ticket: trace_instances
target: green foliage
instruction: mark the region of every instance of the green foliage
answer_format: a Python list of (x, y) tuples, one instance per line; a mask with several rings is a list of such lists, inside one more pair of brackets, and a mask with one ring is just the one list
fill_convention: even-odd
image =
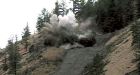
[(8, 65), (4, 63), (2, 66), (3, 70), (3, 71), (7, 71), (8, 69)]
[[(95, 18), (95, 20), (99, 28), (103, 30), (102, 31), (106, 33), (107, 32), (112, 32), (116, 30), (120, 29), (126, 26), (126, 25), (133, 20), (133, 0), (122, 0), (124, 1), (120, 0), (97, 0), (99, 1), (91, 0), (87, 0), (87, 2), (86, 2), (82, 5), (81, 6), (78, 11), (75, 15), (78, 20), (82, 20), (80, 19), (84, 20), (90, 17), (91, 17)], [(83, 1), (81, 0), (73, 0), (76, 1)], [(78, 8), (78, 3), (77, 6)]]
[(98, 54), (96, 54), (96, 55), (91, 63), (90, 63), (85, 67), (83, 73), (82, 71), (82, 75), (104, 75), (105, 70), (104, 69), (104, 68), (107, 63), (102, 60), (105, 58), (102, 58), (104, 57)]
[(74, 8), (73, 8), (75, 15), (75, 17), (79, 20), (83, 19), (84, 20), (90, 17), (96, 17), (97, 14), (96, 13), (97, 8), (98, 10), (97, 5), (98, 5), (96, 1), (94, 0), (86, 0), (88, 1), (82, 0), (72, 0), (74, 4)]
[(132, 30), (133, 42), (132, 44), (134, 45), (135, 44), (139, 49), (140, 47), (140, 22), (137, 21), (136, 23), (132, 25), (131, 30)]
[(95, 16), (95, 12), (94, 1), (92, 0), (88, 0), (85, 4), (84, 2), (84, 6), (83, 3), (80, 11), (79, 10), (77, 17), (78, 19), (82, 18), (83, 19), (88, 19), (86, 18)]
[[(73, 2), (73, 11), (75, 15), (80, 11), (81, 7), (80, 2), (81, 4), (81, 0), (72, 0)], [(85, 0), (83, 0), (83, 1), (84, 1)]]
[(99, 0), (96, 4), (97, 8), (96, 10), (97, 16), (97, 20), (96, 18), (98, 26), (104, 31), (102, 32), (110, 32), (114, 31), (118, 29), (120, 29), (125, 26), (128, 25), (129, 22), (133, 20), (133, 5), (132, 7), (133, 1), (131, 0), (124, 0), (126, 1), (122, 0), (124, 1), (120, 0)]
[(66, 15), (67, 10), (66, 7), (66, 2), (63, 0), (62, 0), (60, 4), (59, 2), (59, 15), (63, 16)]
[(64, 0), (61, 1), (63, 2), (59, 3), (58, 0), (55, 4), (55, 9), (53, 10), (53, 14), (56, 14), (57, 16), (61, 15), (62, 16), (66, 15), (68, 12), (67, 8), (66, 10), (66, 5), (64, 4), (66, 4)]
[(5, 51), (4, 55), (5, 53), (4, 58), (4, 62), (2, 66), (3, 70), (3, 71), (7, 71), (8, 69), (7, 59), (6, 55), (7, 55)]
[(137, 18), (140, 18), (140, 0), (135, 0), (137, 9)]
[(27, 22), (27, 25), (24, 29), (24, 30), (22, 38), (22, 43), (26, 44), (25, 45), (26, 51), (29, 44), (28, 39), (30, 35), (31, 35), (29, 29), (28, 24)]
[(28, 63), (34, 60), (40, 59), (40, 54), (39, 56), (40, 52), (33, 52), (31, 53), (30, 51), (30, 56), (27, 58), (26, 59)]
[(107, 53), (109, 53), (113, 52), (113, 49), (115, 45), (114, 44), (114, 43), (110, 44), (106, 46)]
[(18, 52), (18, 47), (17, 42), (13, 43), (13, 40), (9, 40), (8, 43), (7, 50), (9, 57), (8, 56), (9, 63), (8, 64), (9, 70), (9, 74), (13, 74), (16, 75), (17, 73), (17, 71), (20, 67), (20, 58), (21, 58), (19, 53)]
[(131, 28), (133, 39), (132, 45), (136, 48), (136, 59), (138, 62), (137, 66), (139, 75), (140, 73), (140, 21), (136, 19), (139, 19), (140, 17), (140, 13), (139, 15), (140, 9), (139, 11), (140, 5), (139, 7), (140, 1), (139, 0), (135, 0), (135, 6), (134, 4), (135, 9), (134, 14), (134, 18), (135, 22), (134, 23), (131, 27)]
[(53, 14), (57, 14), (55, 15), (59, 16), (59, 7), (58, 0), (55, 4), (55, 9), (53, 10)]
[(136, 48), (136, 52), (135, 50), (136, 54), (136, 59), (138, 62), (137, 66), (138, 70), (138, 74), (140, 74), (140, 21), (138, 20), (140, 17), (140, 1), (139, 0), (135, 0), (134, 5), (134, 21), (135, 21), (133, 25), (132, 24), (131, 28), (133, 39), (132, 45)]
[(23, 71), (24, 72), (17, 74), (20, 75), (32, 75), (31, 71), (32, 72), (33, 71), (29, 69), (31, 68), (27, 68), (27, 69)]
[(30, 32), (29, 27), (27, 22), (27, 25), (24, 29), (24, 30), (23, 34), (22, 39), (27, 38), (30, 36)]
[(42, 11), (42, 12), (39, 16), (37, 20), (37, 24), (36, 27), (39, 32), (40, 32), (43, 27), (45, 26), (44, 23), (47, 22), (49, 23), (50, 21), (50, 16), (51, 16), (48, 11), (44, 8)]

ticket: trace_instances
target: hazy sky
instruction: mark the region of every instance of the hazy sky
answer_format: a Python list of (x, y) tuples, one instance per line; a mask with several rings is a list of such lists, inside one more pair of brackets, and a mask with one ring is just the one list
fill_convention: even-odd
[(45, 8), (49, 11), (50, 11), (54, 8), (56, 0), (0, 0), (0, 48), (4, 48), (6, 46), (7, 42), (8, 39), (13, 35), (18, 34), (16, 35), (20, 36), (19, 38), (21, 38), (21, 34), (22, 34), (24, 26), (25, 27), (27, 23), (28, 22), (31, 32), (33, 33), (35, 29), (36, 25), (37, 18), (39, 14), (40, 14), (42, 9)]

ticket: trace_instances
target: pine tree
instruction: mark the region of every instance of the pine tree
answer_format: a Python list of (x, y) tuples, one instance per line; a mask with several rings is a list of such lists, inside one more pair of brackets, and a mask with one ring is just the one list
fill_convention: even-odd
[(78, 17), (84, 19), (88, 19), (86, 18), (93, 17), (95, 15), (94, 2), (93, 0), (87, 0), (87, 2), (83, 5), (85, 6), (82, 6), (80, 11), (79, 12)]
[(132, 45), (136, 48), (136, 59), (138, 62), (137, 66), (138, 70), (138, 74), (140, 74), (140, 21), (138, 20), (140, 17), (139, 9), (140, 7), (139, 8), (140, 4), (139, 6), (140, 1), (138, 0), (134, 0), (134, 23), (131, 27), (131, 28), (133, 39)]
[(80, 11), (80, 2), (82, 1), (78, 0), (72, 0), (73, 2), (73, 10), (74, 14), (75, 14)]
[(137, 2), (138, 4), (138, 0), (135, 0), (134, 5), (134, 23), (131, 28), (133, 38), (133, 42), (132, 45), (136, 45), (136, 47), (140, 48), (140, 22), (136, 20), (140, 19), (139, 18), (139, 16), (138, 9), (139, 11), (138, 7), (139, 9)]
[(137, 13), (137, 17), (140, 18), (140, 0), (134, 0), (136, 1)]
[(58, 0), (55, 4), (55, 9), (53, 10), (53, 14), (57, 14), (55, 15), (59, 16), (59, 7)]
[(39, 32), (40, 32), (43, 27), (46, 26), (43, 24), (47, 22), (50, 23), (50, 15), (48, 11), (44, 8), (43, 8), (42, 12), (39, 16), (37, 20), (37, 24), (36, 27)]
[(66, 15), (67, 10), (66, 7), (66, 2), (63, 0), (62, 1), (59, 5), (59, 15), (63, 16)]
[(133, 43), (132, 44), (136, 46), (136, 47), (140, 49), (140, 22), (136, 21), (132, 26), (131, 28), (133, 37)]
[(73, 13), (74, 13), (76, 18), (79, 19), (81, 15), (83, 12), (82, 10), (85, 4), (85, 0), (72, 0), (73, 2)]
[(30, 35), (30, 32), (29, 27), (27, 22), (27, 26), (24, 28), (23, 37), (22, 35), (22, 40), (25, 45), (26, 51), (29, 44), (28, 39)]
[(30, 32), (29, 27), (27, 22), (27, 25), (24, 29), (24, 30), (23, 34), (22, 39), (27, 38), (30, 36)]
[(97, 7), (96, 12), (97, 16), (96, 21), (98, 25), (102, 30), (102, 31), (106, 33), (116, 31), (114, 30), (118, 30), (128, 25), (129, 23), (129, 22), (133, 21), (133, 5), (132, 7), (133, 3), (133, 0), (122, 0), (124, 1), (120, 0), (98, 0), (97, 4), (96, 2), (97, 6), (96, 4)]
[(3, 67), (3, 71), (7, 71), (8, 70), (7, 57), (7, 52), (5, 50), (4, 55), (4, 62)]
[(131, 28), (132, 32), (133, 40), (132, 44), (136, 49), (136, 59), (138, 62), (137, 66), (139, 75), (140, 73), (140, 22), (136, 21), (132, 26)]
[(8, 66), (9, 64), (9, 74), (12, 74), (17, 75), (17, 72), (20, 67), (20, 55), (18, 51), (18, 45), (17, 40), (14, 44), (13, 40), (14, 39), (10, 40), (9, 39), (7, 49), (9, 57), (8, 58), (9, 62)]

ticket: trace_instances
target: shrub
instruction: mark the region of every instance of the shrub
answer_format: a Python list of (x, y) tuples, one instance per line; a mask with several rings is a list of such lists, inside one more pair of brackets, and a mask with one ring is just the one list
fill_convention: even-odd
[(95, 38), (93, 37), (83, 37), (85, 38), (81, 38), (78, 40), (78, 44), (79, 43), (84, 46), (87, 47), (93, 46), (96, 42)]
[(2, 64), (3, 71), (7, 71), (8, 69), (8, 65), (6, 64)]
[(86, 66), (85, 67), (83, 73), (82, 71), (82, 75), (104, 75), (105, 70), (104, 69), (104, 68), (107, 63), (102, 60), (105, 58), (102, 58), (104, 57), (98, 54), (96, 54), (96, 55), (91, 63), (90, 63)]

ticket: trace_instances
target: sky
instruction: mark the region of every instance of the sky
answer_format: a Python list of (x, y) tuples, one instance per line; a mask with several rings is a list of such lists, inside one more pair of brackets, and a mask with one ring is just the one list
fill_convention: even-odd
[(35, 30), (36, 32), (36, 23), (38, 15), (40, 14), (42, 9), (45, 8), (50, 12), (54, 9), (56, 0), (0, 0), (0, 48), (4, 48), (7, 44), (7, 40), (11, 38), (12, 37), (14, 36), (12, 35), (17, 35), (20, 40), (21, 38), (21, 37), (23, 30), (27, 24), (27, 21), (30, 28), (30, 30), (33, 34)]

